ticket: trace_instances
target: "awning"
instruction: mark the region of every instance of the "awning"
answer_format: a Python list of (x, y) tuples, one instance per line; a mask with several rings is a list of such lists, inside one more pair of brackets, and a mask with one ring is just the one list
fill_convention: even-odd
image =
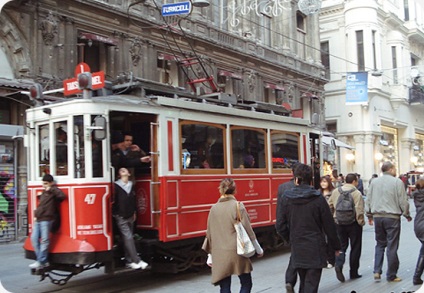
[(12, 139), (16, 136), (20, 136), (24, 134), (24, 131), (23, 126), (19, 125), (1, 124), (0, 125), (0, 139)]
[(322, 136), (322, 140), (323, 144), (330, 145), (331, 145), (331, 141), (334, 140), (336, 147), (340, 147), (350, 149), (355, 149), (355, 148), (343, 142), (332, 137), (326, 136)]

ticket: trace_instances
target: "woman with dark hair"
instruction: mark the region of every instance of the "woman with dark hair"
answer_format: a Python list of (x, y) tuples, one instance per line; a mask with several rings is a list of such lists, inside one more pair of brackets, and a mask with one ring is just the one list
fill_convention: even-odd
[(421, 278), (424, 268), (424, 179), (419, 179), (416, 183), (416, 189), (412, 195), (416, 209), (416, 216), (414, 222), (414, 229), (416, 236), (421, 242), (421, 247), (415, 271), (413, 278), (413, 284), (418, 285), (423, 284), (423, 280)]
[[(320, 179), (320, 186), (319, 190), (326, 200), (328, 204), (328, 202), (333, 190), (334, 190), (334, 187), (329, 176), (322, 176)], [(327, 245), (327, 268), (331, 269), (332, 268), (334, 267), (336, 258), (334, 249), (329, 245)]]
[(324, 197), (327, 201), (327, 203), (329, 199), (333, 190), (334, 190), (334, 187), (329, 176), (322, 176), (320, 179), (320, 186), (319, 190)]
[(234, 226), (237, 220), (237, 213), (238, 203), (240, 208), (241, 221), (253, 244), (259, 257), (263, 257), (263, 250), (257, 240), (254, 232), (251, 226), (248, 214), (243, 204), (235, 199), (236, 187), (234, 180), (230, 178), (226, 178), (221, 181), (219, 187), (220, 197), (217, 203), (211, 207), (208, 219), (206, 237), (202, 249), (209, 253), (207, 263), (212, 269), (212, 284), (220, 286), (220, 293), (231, 293), (231, 276), (234, 274), (239, 277), (241, 285), (240, 293), (247, 293), (251, 292), (252, 286), (252, 280), (251, 276), (252, 266), (250, 259), (237, 254), (236, 233)]

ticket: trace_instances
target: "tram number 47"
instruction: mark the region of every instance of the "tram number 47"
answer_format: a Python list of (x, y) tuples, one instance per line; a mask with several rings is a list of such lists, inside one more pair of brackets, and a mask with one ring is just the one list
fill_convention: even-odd
[(94, 204), (96, 196), (96, 194), (87, 194), (85, 197), (84, 201), (88, 204)]

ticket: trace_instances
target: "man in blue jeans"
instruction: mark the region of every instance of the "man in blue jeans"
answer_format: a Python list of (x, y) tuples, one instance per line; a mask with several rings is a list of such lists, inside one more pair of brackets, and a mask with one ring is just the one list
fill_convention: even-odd
[(52, 224), (57, 212), (57, 204), (65, 199), (65, 194), (55, 185), (53, 177), (49, 174), (47, 174), (42, 177), (44, 191), (41, 193), (38, 206), (34, 212), (35, 219), (34, 219), (31, 236), (31, 240), (36, 256), (36, 262), (29, 265), (30, 268), (37, 269), (41, 269), (48, 266), (49, 235)]
[(374, 267), (374, 279), (379, 282), (381, 278), (385, 249), (387, 248), (387, 256), (388, 266), (386, 274), (387, 281), (392, 282), (398, 282), (402, 280), (397, 275), (399, 264), (397, 252), (399, 245), (400, 234), (401, 226), (400, 219), (402, 215), (408, 220), (408, 222), (412, 220), (409, 213), (409, 205), (407, 195), (402, 181), (396, 177), (396, 166), (390, 162), (384, 162), (381, 168), (383, 176), (374, 179), (368, 190), (365, 209), (370, 225), (375, 225), (375, 237), (376, 241)]

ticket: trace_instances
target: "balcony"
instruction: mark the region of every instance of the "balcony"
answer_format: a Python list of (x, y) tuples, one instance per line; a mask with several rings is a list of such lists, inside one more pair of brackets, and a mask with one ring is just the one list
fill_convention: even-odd
[(424, 94), (423, 90), (419, 87), (414, 87), (409, 89), (409, 104), (412, 105), (420, 105), (418, 104), (424, 105)]

